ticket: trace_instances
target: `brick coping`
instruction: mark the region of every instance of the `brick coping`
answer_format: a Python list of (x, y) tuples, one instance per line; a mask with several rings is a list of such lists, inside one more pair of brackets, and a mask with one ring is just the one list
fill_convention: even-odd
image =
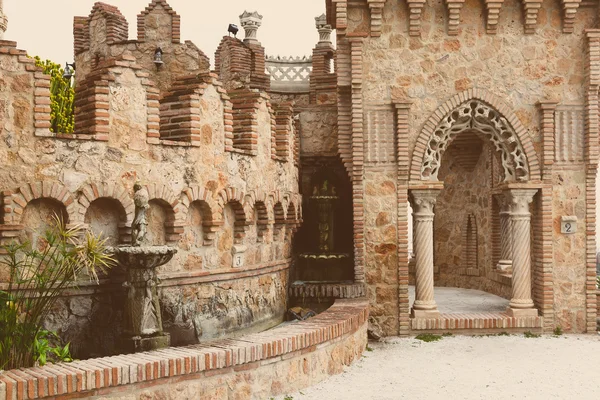
[(368, 321), (368, 301), (364, 299), (338, 299), (329, 309), (309, 320), (286, 325), (270, 330), (233, 339), (225, 339), (183, 347), (174, 347), (156, 351), (91, 359), (69, 363), (54, 364), (41, 367), (0, 372), (0, 400), (28, 400), (52, 397), (65, 398), (94, 396), (100, 390), (104, 391), (141, 383), (147, 383), (165, 378), (189, 375), (205, 372), (218, 373), (222, 369), (224, 374), (233, 367), (273, 359), (266, 362), (277, 362), (283, 356), (330, 342), (357, 331)]
[(512, 317), (504, 312), (489, 312), (485, 313), (443, 313), (437, 318), (410, 318), (410, 328), (417, 331), (424, 330), (430, 331), (447, 330), (510, 330), (526, 328), (543, 328), (543, 317)]

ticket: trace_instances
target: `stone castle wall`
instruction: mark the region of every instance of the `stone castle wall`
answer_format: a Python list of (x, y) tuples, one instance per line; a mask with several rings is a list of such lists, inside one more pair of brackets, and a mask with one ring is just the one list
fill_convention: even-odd
[[(67, 135), (50, 132), (49, 80), (14, 42), (0, 41), (0, 133), (4, 139), (0, 144), (5, 163), (0, 173), (3, 208), (1, 234), (3, 244), (16, 239), (41, 244), (40, 234), (49, 226), (53, 212), (63, 216), (68, 226), (83, 225), (107, 237), (112, 245), (129, 243), (133, 214), (132, 187), (137, 180), (147, 186), (150, 196), (148, 236), (152, 244), (178, 246), (176, 257), (159, 270), (162, 311), (166, 330), (172, 334), (173, 344), (193, 343), (200, 340), (265, 329), (282, 321), (286, 308), (292, 237), (301, 219), (302, 207), (298, 189), (297, 145), (292, 114), (271, 101), (266, 91), (246, 89), (238, 100), (228, 94), (217, 75), (209, 73), (207, 59), (194, 45), (179, 43), (177, 18), (163, 0), (155, 0), (140, 18), (138, 41), (124, 43), (123, 22), (117, 9), (97, 3), (89, 19), (76, 19), (77, 85), (76, 131)], [(115, 352), (115, 337), (119, 335), (123, 302), (122, 274), (117, 270), (102, 278), (100, 286), (91, 285), (82, 277), (82, 289), (66, 292), (45, 324), (71, 342), (76, 357), (85, 357)], [(158, 71), (151, 60), (158, 45), (163, 49), (165, 62)], [(0, 285), (7, 280), (7, 271), (0, 269)], [(159, 33), (171, 29), (172, 36)]]

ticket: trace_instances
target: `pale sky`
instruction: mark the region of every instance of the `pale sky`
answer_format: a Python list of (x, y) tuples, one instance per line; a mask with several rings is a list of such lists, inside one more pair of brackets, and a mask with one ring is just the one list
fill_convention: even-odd
[[(167, 0), (173, 8), (181, 17), (181, 40), (191, 40), (212, 59), (222, 36), (226, 35), (229, 22), (239, 25), (239, 16), (244, 10), (257, 11), (264, 17), (262, 26), (258, 32), (258, 38), (266, 50), (266, 55), (290, 55), (297, 56), (310, 55), (319, 38), (315, 25), (315, 18), (325, 12), (325, 0)], [(9, 20), (5, 39), (17, 41), (20, 49), (27, 50), (30, 55), (38, 55), (44, 59), (48, 58), (61, 64), (73, 61), (73, 16), (89, 16), (95, 0), (4, 0), (4, 11)], [(137, 16), (152, 0), (104, 0), (103, 2), (117, 6), (129, 22), (129, 39), (136, 39)], [(238, 38), (244, 39), (243, 29), (239, 29)]]

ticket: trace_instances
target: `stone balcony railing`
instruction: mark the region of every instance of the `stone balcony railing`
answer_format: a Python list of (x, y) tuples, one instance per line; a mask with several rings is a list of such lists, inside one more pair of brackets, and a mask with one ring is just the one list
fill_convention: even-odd
[(271, 91), (281, 93), (308, 93), (310, 84), (310, 75), (312, 71), (312, 57), (294, 57), (266, 56), (266, 72), (271, 76)]

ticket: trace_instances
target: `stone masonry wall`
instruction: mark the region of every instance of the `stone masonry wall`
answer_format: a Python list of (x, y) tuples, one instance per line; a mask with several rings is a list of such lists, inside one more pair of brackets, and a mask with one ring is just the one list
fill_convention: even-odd
[[(562, 164), (554, 167), (552, 182), (554, 186), (552, 205), (554, 226), (552, 240), (544, 236), (545, 243), (553, 243), (554, 272), (547, 245), (539, 244), (542, 236), (534, 237), (538, 251), (544, 248), (546, 253), (533, 255), (540, 267), (534, 280), (534, 291), (544, 303), (545, 326), (558, 325), (577, 333), (590, 328), (591, 299), (587, 247), (584, 220), (594, 221), (580, 203), (590, 191), (590, 179), (586, 180), (584, 162), (593, 169), (595, 146), (586, 145), (585, 105), (590, 100), (586, 92), (588, 75), (595, 65), (586, 55), (588, 45), (585, 30), (596, 26), (597, 6), (590, 4), (576, 4), (573, 10), (565, 14), (566, 2), (545, 2), (525, 21), (522, 1), (508, 0), (501, 3), (499, 14), (489, 11), (492, 2), (466, 0), (458, 13), (449, 14), (446, 2), (435, 0), (423, 2), (372, 1), (361, 3), (339, 0), (331, 2), (328, 19), (338, 30), (338, 70), (340, 86), (352, 84), (353, 123), (361, 113), (366, 122), (352, 127), (353, 151), (362, 146), (364, 136), (365, 162), (394, 162), (404, 154), (382, 153), (386, 143), (393, 144), (402, 126), (390, 130), (385, 123), (392, 115), (370, 110), (401, 102), (410, 104), (407, 123), (409, 164), (418, 145), (417, 140), (426, 122), (441, 105), (457, 94), (476, 87), (502, 100), (524, 128), (524, 138), (534, 143), (528, 154), (529, 165), (538, 165), (541, 161), (543, 145), (555, 152)], [(557, 125), (552, 143), (541, 137), (540, 114), (536, 104), (542, 101), (557, 102)], [(560, 217), (578, 215), (581, 229), (576, 235), (560, 234)], [(367, 274), (372, 291), (388, 282), (378, 275), (382, 265), (367, 262)], [(376, 231), (375, 214), (365, 206), (365, 233)], [(379, 185), (381, 174), (370, 174), (365, 166), (365, 189)], [(377, 196), (382, 203), (387, 199), (387, 192), (381, 191), (372, 195), (365, 194), (364, 205), (373, 204)], [(395, 309), (395, 300), (372, 299), (372, 307)], [(372, 249), (386, 244), (384, 239), (366, 242)], [(455, 262), (447, 257), (436, 254), (437, 264)], [(479, 246), (490, 247), (486, 237), (479, 236)], [(384, 269), (402, 268), (389, 259)], [(408, 182), (413, 176), (397, 175), (398, 181)], [(482, 278), (480, 289), (490, 290)], [(395, 334), (392, 323), (386, 333)], [(388, 318), (396, 318), (396, 313), (388, 313)], [(355, 207), (361, 204), (361, 199), (355, 199)], [(553, 287), (556, 295), (544, 288)], [(548, 154), (543, 157), (551, 165)], [(370, 120), (381, 122), (369, 125)], [(554, 309), (546, 307), (553, 302)], [(565, 164), (580, 165), (574, 168)]]
[[(150, 194), (149, 237), (154, 243), (177, 246), (179, 251), (172, 261), (160, 268), (162, 310), (166, 330), (172, 333), (174, 344), (190, 343), (240, 332), (265, 329), (282, 321), (285, 312), (292, 237), (301, 216), (301, 199), (298, 193), (298, 170), (292, 157), (274, 158), (274, 116), (265, 93), (255, 109), (256, 155), (235, 153), (227, 141), (231, 139), (231, 120), (226, 111), (228, 105), (226, 93), (215, 77), (205, 80), (201, 95), (189, 112), (199, 116), (200, 143), (161, 140), (158, 136), (159, 89), (149, 78), (147, 68), (130, 55), (99, 62), (91, 73), (98, 77), (86, 82), (93, 92), (93, 128), (84, 134), (58, 135), (49, 131), (49, 81), (13, 42), (0, 42), (0, 152), (6, 160), (0, 174), (3, 207), (1, 231), (1, 243), (7, 243), (18, 237), (32, 239), (49, 225), (53, 211), (63, 214), (69, 226), (83, 223), (99, 234), (108, 235), (112, 244), (128, 243), (133, 217), (132, 187), (137, 180), (146, 185)], [(114, 337), (119, 331), (123, 303), (122, 272), (115, 269), (97, 287), (82, 281), (83, 290), (66, 292), (46, 324), (71, 342), (78, 358), (114, 352)], [(294, 154), (293, 141), (288, 141), (287, 154)], [(1, 270), (0, 285), (6, 281), (7, 271)], [(196, 55), (189, 56), (202, 63)]]

